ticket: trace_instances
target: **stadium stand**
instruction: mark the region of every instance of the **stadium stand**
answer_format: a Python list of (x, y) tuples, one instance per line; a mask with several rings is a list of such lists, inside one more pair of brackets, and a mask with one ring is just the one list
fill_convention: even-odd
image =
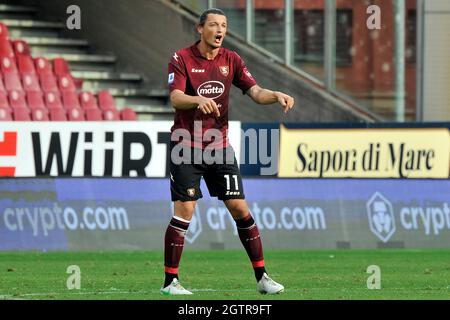
[[(69, 85), (74, 84), (77, 92), (91, 92), (95, 98), (100, 91), (107, 90), (114, 99), (117, 110), (122, 117), (122, 111), (126, 108), (132, 108), (134, 112), (131, 117), (141, 120), (166, 120), (173, 119), (173, 109), (169, 104), (169, 100), (167, 88), (155, 87), (149, 80), (148, 76), (144, 77), (141, 73), (143, 69), (138, 66), (131, 64), (120, 55), (116, 56), (116, 48), (106, 48), (94, 38), (89, 35), (85, 35), (88, 39), (79, 38), (80, 34), (69, 32), (64, 21), (66, 16), (45, 8), (45, 2), (31, 2), (27, 4), (21, 0), (21, 3), (8, 3), (0, 7), (0, 43), (6, 43), (0, 46), (0, 57), (15, 58), (20, 74), (31, 68), (28, 61), (20, 62), (20, 56), (33, 57), (34, 68), (43, 92), (59, 92), (59, 89), (45, 87), (41, 81), (51, 81), (48, 76), (53, 75), (58, 86), (62, 85), (59, 81), (61, 77), (69, 75), (71, 79)], [(44, 73), (48, 78), (42, 80)], [(128, 115), (132, 113), (123, 112)]]
[(122, 121), (135, 121), (139, 119), (133, 109), (123, 106), (122, 110), (118, 110), (113, 96), (106, 90), (102, 90), (96, 93), (90, 91), (82, 90), (83, 84), (83, 79), (74, 77), (70, 69), (69, 63), (63, 57), (55, 57), (49, 60), (45, 57), (33, 57), (29, 44), (23, 39), (10, 39), (8, 27), (0, 21), (0, 121)]

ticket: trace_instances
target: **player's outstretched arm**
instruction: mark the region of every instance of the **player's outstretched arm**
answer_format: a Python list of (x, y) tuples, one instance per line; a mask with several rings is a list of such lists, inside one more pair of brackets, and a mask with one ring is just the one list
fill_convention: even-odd
[(259, 104), (266, 105), (272, 104), (278, 102), (282, 108), (285, 114), (291, 109), (292, 109), (295, 103), (294, 98), (284, 93), (278, 91), (274, 91), (262, 88), (257, 85), (255, 85), (248, 90), (247, 93), (252, 99), (254, 101)]
[(185, 110), (197, 108), (201, 110), (205, 114), (213, 114), (217, 117), (220, 117), (220, 112), (218, 107), (214, 100), (200, 96), (191, 96), (186, 94), (180, 90), (173, 90), (170, 95), (170, 99), (173, 107), (180, 110)]

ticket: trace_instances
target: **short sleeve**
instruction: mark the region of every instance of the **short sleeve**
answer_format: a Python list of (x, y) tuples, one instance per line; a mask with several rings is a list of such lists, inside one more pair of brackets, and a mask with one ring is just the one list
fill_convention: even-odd
[(181, 57), (175, 52), (168, 65), (168, 81), (169, 91), (171, 92), (176, 89), (185, 92), (186, 86), (186, 82), (187, 78), (186, 77), (185, 66), (183, 62)]
[(235, 64), (234, 62), (235, 69), (233, 81), (233, 84), (237, 87), (241, 89), (243, 94), (247, 94), (245, 93), (252, 87), (257, 84), (255, 80), (251, 74), (248, 70), (243, 60), (239, 55), (235, 53)]

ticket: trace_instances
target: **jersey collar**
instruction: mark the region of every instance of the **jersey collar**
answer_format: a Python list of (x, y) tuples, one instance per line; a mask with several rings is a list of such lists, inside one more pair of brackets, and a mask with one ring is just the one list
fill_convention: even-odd
[[(200, 51), (198, 50), (197, 45), (200, 41), (199, 39), (198, 41), (194, 43), (195, 44), (191, 46), (191, 50), (195, 57), (196, 56), (205, 59), (206, 59), (205, 57), (201, 55)], [(224, 49), (222, 46), (219, 50), (218, 55), (219, 56), (223, 54)]]

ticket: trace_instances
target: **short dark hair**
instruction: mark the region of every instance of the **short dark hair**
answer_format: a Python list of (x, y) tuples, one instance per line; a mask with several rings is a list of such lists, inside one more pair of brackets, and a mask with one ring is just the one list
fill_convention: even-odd
[(205, 22), (206, 22), (208, 14), (216, 14), (226, 16), (224, 12), (220, 9), (216, 8), (211, 8), (206, 10), (201, 14), (200, 18), (199, 23), (200, 26), (204, 26)]

